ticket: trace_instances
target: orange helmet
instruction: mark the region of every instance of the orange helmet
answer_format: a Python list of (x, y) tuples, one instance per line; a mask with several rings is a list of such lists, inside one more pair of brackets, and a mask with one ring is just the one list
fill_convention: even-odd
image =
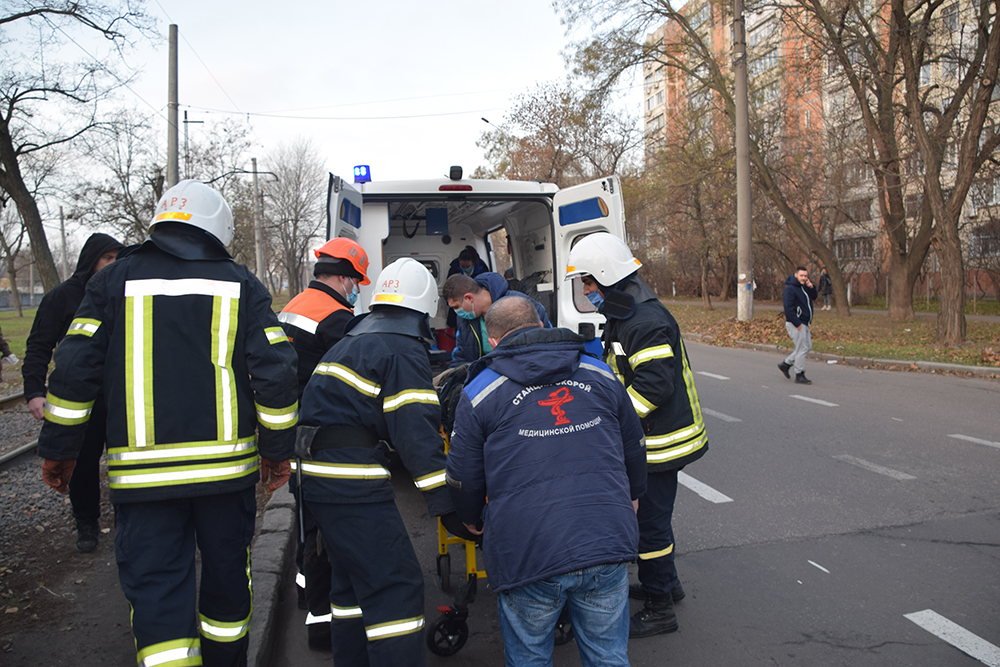
[(369, 285), (370, 281), (367, 276), (367, 269), (369, 265), (369, 260), (367, 254), (360, 244), (343, 236), (330, 240), (314, 252), (317, 259), (322, 262), (323, 256), (349, 262), (357, 273), (361, 275), (360, 285)]

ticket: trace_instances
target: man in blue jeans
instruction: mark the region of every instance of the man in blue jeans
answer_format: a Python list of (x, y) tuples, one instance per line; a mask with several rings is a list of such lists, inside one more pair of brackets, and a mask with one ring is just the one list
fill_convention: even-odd
[(469, 378), (459, 404), (447, 462), (447, 479), (457, 513), (471, 531), (484, 535), (483, 550), (491, 588), (498, 593), (499, 614), (508, 665), (551, 665), (555, 626), (563, 606), (568, 606), (583, 665), (628, 665), (627, 646), (629, 632), (627, 563), (638, 558), (638, 526), (634, 510), (646, 484), (645, 443), (640, 423), (625, 389), (605, 364), (584, 352), (584, 339), (565, 329), (543, 328), (531, 300), (513, 295), (496, 301), (486, 315), (486, 329), (493, 351), (470, 367)]

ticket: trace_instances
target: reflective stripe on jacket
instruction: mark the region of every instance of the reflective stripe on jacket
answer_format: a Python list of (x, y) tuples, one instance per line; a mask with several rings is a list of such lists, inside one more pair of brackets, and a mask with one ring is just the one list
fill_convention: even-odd
[(45, 421), (39, 440), (39, 455), (60, 461), (77, 457), (89, 414), (87, 407), (102, 391), (108, 403), (108, 463), (112, 502), (137, 502), (231, 492), (254, 485), (258, 478), (258, 454), (280, 462), (291, 456), (298, 413), (294, 351), (280, 330), (268, 293), (247, 268), (228, 259), (190, 261), (160, 249), (152, 240), (92, 277), (74, 323), (80, 322), (79, 335), (68, 335), (56, 350), (56, 368), (50, 379)]
[[(441, 408), (432, 383), (429, 360), (425, 346), (416, 338), (401, 334), (371, 331), (355, 335), (348, 330), (344, 338), (325, 354), (315, 370), (302, 397), (301, 423), (308, 426), (365, 428), (392, 447), (412, 476), (418, 489), (424, 492), (431, 514), (436, 515), (451, 511), (451, 502), (445, 487), (445, 460), (440, 430)], [(339, 447), (314, 450), (313, 459), (301, 461), (302, 488), (306, 498), (315, 502), (338, 503), (380, 502), (394, 498), (385, 448), (353, 445)], [(381, 315), (376, 311), (365, 317), (377, 319)]]
[(314, 279), (303, 292), (294, 297), (278, 315), (282, 328), (298, 354), (298, 376), (300, 397), (316, 366), (324, 354), (343, 337), (345, 325), (354, 317), (352, 308), (344, 297), (320, 281)]
[(708, 439), (693, 376), (677, 323), (671, 314), (642, 279), (637, 276), (623, 290), (635, 299), (634, 313), (626, 319), (609, 318), (604, 332), (605, 360), (625, 386), (646, 433), (646, 458), (651, 473), (679, 469), (704, 455), (708, 448)]

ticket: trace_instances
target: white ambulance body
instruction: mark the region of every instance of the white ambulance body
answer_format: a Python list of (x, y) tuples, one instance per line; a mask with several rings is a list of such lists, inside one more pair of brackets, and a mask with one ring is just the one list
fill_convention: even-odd
[[(372, 284), (361, 288), (358, 312), (364, 312), (371, 300), (375, 279), (384, 266), (401, 257), (412, 257), (427, 266), (438, 281), (439, 294), (451, 264), (466, 245), (474, 247), (491, 271), (502, 273), (505, 267), (498, 267), (493, 244), (506, 242), (515, 277), (526, 285), (530, 295), (544, 305), (553, 325), (570, 329), (591, 341), (587, 347), (597, 352), (604, 319), (584, 295), (579, 278), (565, 282), (567, 256), (576, 239), (601, 230), (625, 239), (624, 214), (619, 178), (614, 175), (563, 190), (549, 183), (494, 180), (461, 179), (461, 169), (453, 166), (450, 179), (349, 183), (331, 173), (328, 190), (327, 239), (343, 236), (359, 241), (369, 255)], [(448, 306), (442, 297), (431, 327), (444, 329)]]

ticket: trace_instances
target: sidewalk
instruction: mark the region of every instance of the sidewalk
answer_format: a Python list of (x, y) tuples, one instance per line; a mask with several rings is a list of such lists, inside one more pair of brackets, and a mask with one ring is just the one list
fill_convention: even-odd
[[(689, 306), (703, 306), (703, 300), (662, 298), (661, 301), (668, 305), (675, 304)], [(781, 311), (784, 306), (771, 302), (755, 301), (753, 305), (755, 310)], [(966, 315), (967, 321), (975, 321), (1000, 323), (1000, 316), (968, 314)], [(736, 309), (737, 305), (736, 298), (725, 301), (712, 300), (712, 307), (719, 309)], [(884, 310), (861, 308), (852, 308), (852, 314), (873, 314), (888, 315), (889, 310)], [(938, 313), (916, 312), (917, 317), (928, 319), (936, 318)]]

